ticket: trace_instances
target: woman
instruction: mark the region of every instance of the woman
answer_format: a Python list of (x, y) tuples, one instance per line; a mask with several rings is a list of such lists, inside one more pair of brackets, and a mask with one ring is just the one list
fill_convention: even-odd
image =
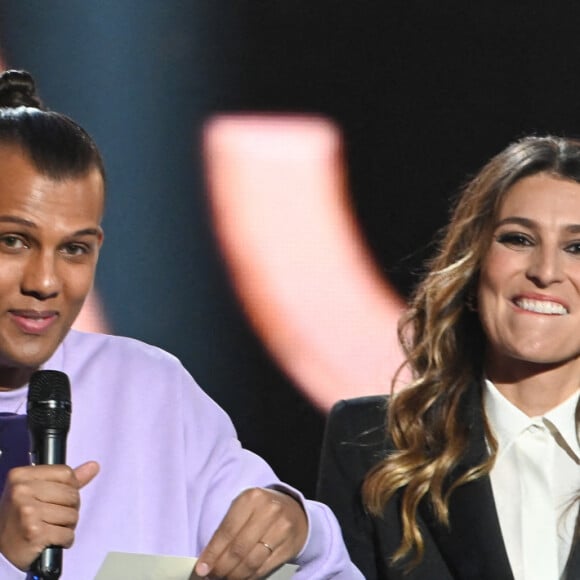
[(580, 141), (550, 137), (529, 137), (511, 145), (491, 160), (464, 189), (423, 283), (418, 288), (398, 331), (414, 378), (410, 387), (390, 399), (371, 397), (338, 403), (329, 417), (321, 464), (318, 498), (330, 505), (338, 516), (351, 556), (367, 579), (428, 579), (551, 580), (580, 578), (580, 546), (577, 520), (580, 488), (580, 447), (578, 443), (580, 366)]

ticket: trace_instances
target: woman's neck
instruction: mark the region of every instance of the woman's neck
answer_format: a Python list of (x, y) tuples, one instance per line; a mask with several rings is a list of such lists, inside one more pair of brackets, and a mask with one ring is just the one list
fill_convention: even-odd
[(543, 415), (569, 398), (580, 388), (580, 361), (570, 361), (565, 364), (556, 365), (538, 364), (512, 360), (509, 364), (487, 364), (486, 369), (486, 376), (507, 399), (530, 417)]

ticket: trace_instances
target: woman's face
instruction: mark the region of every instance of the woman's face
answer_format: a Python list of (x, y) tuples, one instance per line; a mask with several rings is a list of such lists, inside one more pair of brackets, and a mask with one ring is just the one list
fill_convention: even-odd
[(507, 192), (500, 208), (490, 247), (482, 263), (478, 291), (478, 307), (480, 319), (487, 339), (487, 371), (491, 377), (498, 372), (504, 374), (530, 364), (547, 366), (572, 365), (580, 366), (580, 249), (580, 184), (541, 173), (520, 179)]

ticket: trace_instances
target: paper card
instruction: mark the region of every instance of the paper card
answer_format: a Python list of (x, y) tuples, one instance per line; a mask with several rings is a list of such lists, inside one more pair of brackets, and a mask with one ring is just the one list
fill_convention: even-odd
[[(192, 571), (197, 559), (195, 558), (114, 552), (110, 552), (105, 559), (94, 580), (189, 580)], [(268, 580), (289, 580), (299, 566), (286, 564), (268, 576)]]

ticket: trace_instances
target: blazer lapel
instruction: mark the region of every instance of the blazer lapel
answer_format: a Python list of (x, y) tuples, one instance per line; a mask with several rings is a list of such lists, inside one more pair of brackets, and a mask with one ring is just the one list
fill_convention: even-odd
[[(422, 517), (454, 577), (464, 580), (514, 580), (502, 536), (492, 491), (490, 480), (487, 476), (459, 487), (451, 493), (449, 505), (450, 527), (438, 523), (428, 502), (423, 500), (419, 508)], [(480, 386), (474, 383), (468, 390), (463, 399), (463, 407), (462, 416), (466, 417), (469, 434), (470, 444), (466, 454), (454, 474), (462, 473), (481, 462), (487, 453), (485, 438)]]

